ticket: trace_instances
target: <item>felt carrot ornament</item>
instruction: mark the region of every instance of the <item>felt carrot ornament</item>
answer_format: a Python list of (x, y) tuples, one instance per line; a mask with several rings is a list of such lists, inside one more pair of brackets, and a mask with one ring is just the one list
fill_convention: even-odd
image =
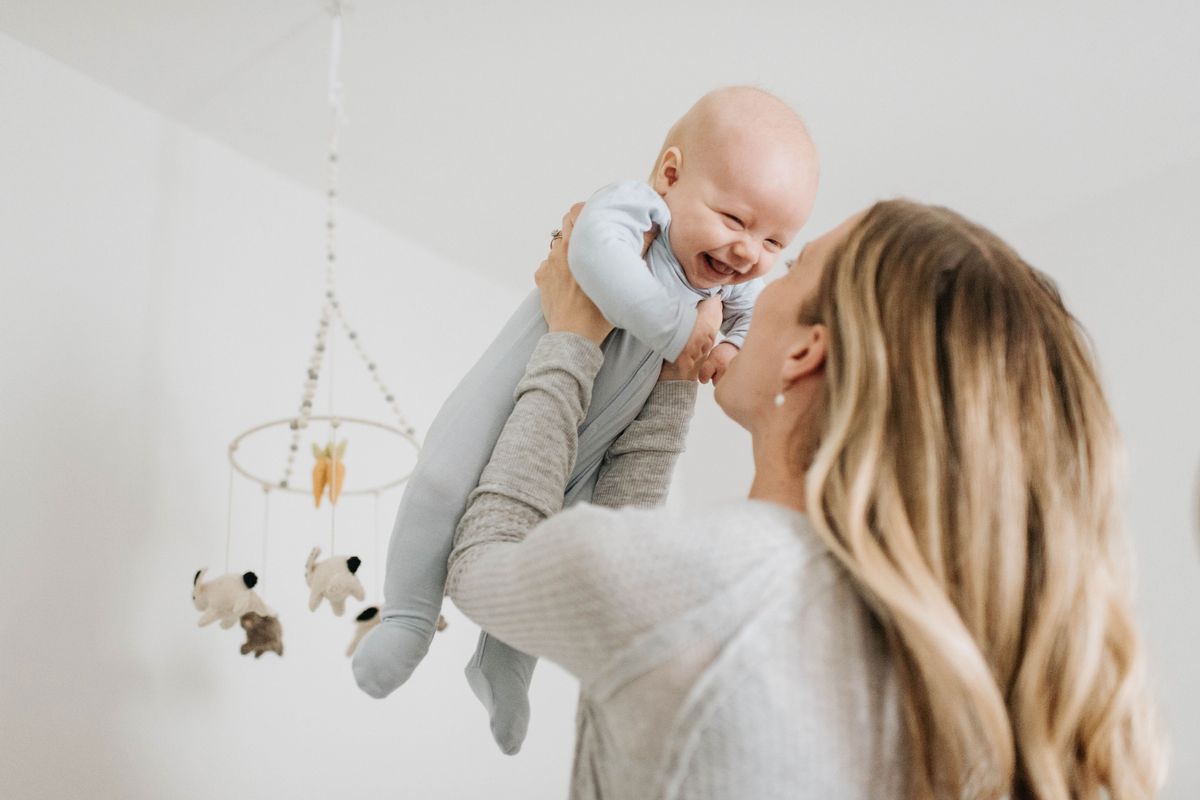
[(346, 467), (344, 460), (344, 455), (348, 440), (344, 440), (334, 448), (331, 455), (330, 474), (330, 498), (332, 503), (336, 504), (340, 496), (345, 479)]
[(335, 504), (340, 496), (344, 482), (346, 469), (343, 458), (348, 441), (344, 440), (335, 446), (331, 443), (322, 448), (313, 442), (312, 449), (316, 462), (313, 469), (312, 478), (313, 494), (315, 507), (319, 508), (322, 496), (328, 486), (331, 503)]
[(314, 505), (319, 508), (322, 495), (323, 495), (328, 479), (328, 473), (329, 465), (324, 457), (324, 451), (314, 442), (312, 448), (314, 457), (316, 460), (312, 474), (312, 485), (314, 501)]

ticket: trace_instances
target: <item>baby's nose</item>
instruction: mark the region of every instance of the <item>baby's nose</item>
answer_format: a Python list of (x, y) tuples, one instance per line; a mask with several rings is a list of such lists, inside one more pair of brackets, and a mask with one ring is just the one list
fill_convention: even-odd
[(754, 266), (760, 257), (761, 247), (758, 243), (745, 239), (741, 239), (734, 243), (732, 250), (732, 254), (735, 260), (732, 266), (740, 272), (745, 272)]

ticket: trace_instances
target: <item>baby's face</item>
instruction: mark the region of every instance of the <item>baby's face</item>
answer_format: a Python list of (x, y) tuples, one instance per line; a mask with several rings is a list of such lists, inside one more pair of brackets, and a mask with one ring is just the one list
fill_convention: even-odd
[(690, 161), (685, 153), (674, 183), (659, 181), (655, 183), (671, 212), (670, 244), (691, 285), (701, 289), (745, 282), (766, 274), (807, 220), (815, 198), (817, 165), (780, 149), (773, 153), (769, 147), (766, 152), (720, 154)]

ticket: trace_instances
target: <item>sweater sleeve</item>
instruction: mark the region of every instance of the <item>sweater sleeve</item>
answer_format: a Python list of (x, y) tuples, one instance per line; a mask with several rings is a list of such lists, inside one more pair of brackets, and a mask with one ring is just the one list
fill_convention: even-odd
[(629, 506), (647, 508), (661, 505), (666, 498), (675, 464), (683, 450), (689, 422), (693, 412), (698, 388), (697, 381), (665, 381), (657, 383), (639, 415), (611, 445), (601, 466), (592, 498), (592, 504), (614, 508)]
[[(628, 613), (633, 597), (622, 589), (619, 565), (641, 558), (645, 522), (586, 505), (552, 517), (561, 509), (565, 484), (573, 465), (577, 428), (586, 413), (592, 379), (601, 362), (600, 348), (572, 334), (546, 334), (539, 343), (517, 390), (517, 403), (461, 519), (448, 565), (447, 591), (459, 609), (480, 626), (515, 648), (554, 660), (583, 680), (669, 608), (653, 602), (644, 603), (641, 614)], [(637, 504), (662, 494), (669, 476), (661, 471), (682, 449), (695, 389), (668, 382), (659, 385), (636, 422), (617, 440), (624, 444), (612, 458), (598, 487), (614, 502), (624, 497)], [(662, 487), (648, 492), (627, 487)]]
[(626, 330), (671, 361), (676, 360), (686, 344), (695, 325), (697, 312), (693, 305), (675, 297), (652, 275), (643, 258), (644, 234), (656, 225), (666, 231), (670, 221), (670, 213), (661, 197), (645, 182), (630, 181), (611, 185), (594, 194), (585, 205), (572, 231), (568, 257), (572, 273), (581, 287), (614, 326)]

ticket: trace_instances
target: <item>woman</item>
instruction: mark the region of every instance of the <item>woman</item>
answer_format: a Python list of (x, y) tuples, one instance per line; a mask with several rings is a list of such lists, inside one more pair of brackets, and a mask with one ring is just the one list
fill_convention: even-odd
[[(675, 515), (662, 510), (576, 508), (555, 516), (608, 325), (568, 277), (563, 240), (538, 275), (550, 331), (531, 360), (513, 413), (459, 528), (447, 587), (459, 607), (482, 627), (521, 650), (552, 658), (579, 677), (582, 691), (572, 796), (631, 798), (893, 797), (1140, 798), (1151, 796), (1160, 782), (1159, 751), (1142, 682), (1142, 653), (1131, 618), (1126, 546), (1116, 510), (1117, 433), (1080, 333), (1051, 285), (995, 236), (946, 210), (891, 200), (854, 217), (808, 246), (788, 274), (762, 292), (745, 345), (716, 390), (720, 407), (752, 434), (756, 473), (748, 501)], [(668, 368), (638, 421), (626, 431), (596, 488), (596, 503), (657, 503), (682, 444), (696, 386)]]

